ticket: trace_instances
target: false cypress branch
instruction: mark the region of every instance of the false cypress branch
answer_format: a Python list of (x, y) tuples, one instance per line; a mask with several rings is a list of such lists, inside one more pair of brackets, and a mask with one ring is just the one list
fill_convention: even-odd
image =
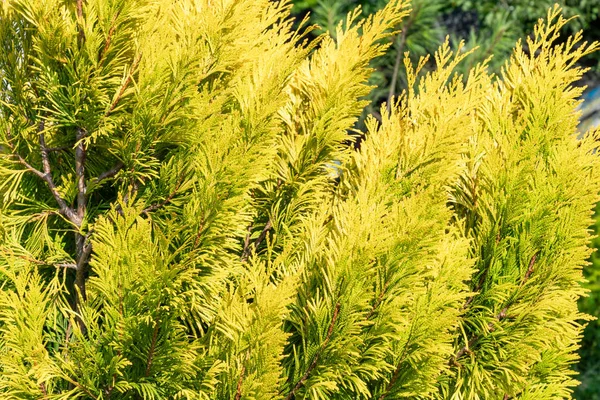
[(291, 400), (294, 396), (297, 391), (302, 387), (312, 371), (317, 365), (321, 354), (329, 342), (333, 333), (334, 328), (336, 322), (339, 315), (341, 304), (338, 302), (335, 307), (331, 322), (328, 328), (327, 334), (317, 353), (315, 354), (311, 363), (306, 371), (290, 392), (286, 397), (285, 400)]
[(382, 393), (378, 400), (383, 400), (388, 395), (398, 379), (401, 368), (402, 363), (404, 360), (408, 351), (408, 347), (410, 344), (414, 333), (415, 323), (414, 319), (410, 327), (409, 335), (408, 337), (402, 353), (398, 362), (395, 370), (393, 375), (388, 384), (384, 393)]
[(76, 387), (84, 392), (91, 398), (94, 400), (99, 400), (97, 396), (96, 396), (88, 389), (84, 386), (72, 379), (71, 378), (70, 376), (66, 375), (65, 374), (64, 378), (68, 383), (74, 387)]
[[(454, 365), (459, 358), (461, 357), (473, 346), (482, 338), (482, 335), (476, 335), (467, 342), (467, 344), (460, 349), (449, 362), (449, 365)], [(529, 263), (528, 268), (524, 276), (519, 285), (519, 289), (523, 287), (530, 278), (534, 270), (534, 266), (537, 259), (538, 253), (535, 253), (532, 257)], [(509, 307), (512, 304), (509, 304), (502, 309), (498, 315), (494, 318), (499, 322), (506, 318)], [(488, 325), (488, 328), (492, 333), (495, 329), (494, 325), (491, 321)]]

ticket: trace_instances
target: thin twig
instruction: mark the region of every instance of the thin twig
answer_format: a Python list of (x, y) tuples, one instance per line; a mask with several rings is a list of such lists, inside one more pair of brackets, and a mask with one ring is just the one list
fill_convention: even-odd
[(16, 157), (18, 162), (25, 167), (28, 171), (33, 173), (45, 181), (52, 194), (59, 206), (59, 212), (72, 222), (74, 221), (75, 214), (71, 208), (67, 204), (65, 200), (61, 197), (55, 184), (54, 183), (51, 175), (45, 174), (32, 166), (21, 156), (17, 154), (11, 154), (11, 156)]
[(464, 305), (462, 306), (462, 310), (465, 310), (469, 305), (475, 298), (476, 294), (477, 294), (481, 291), (485, 282), (489, 268), (486, 268), (481, 275), (477, 286), (473, 292), (477, 293), (472, 296), (468, 298)]
[(385, 392), (382, 393), (378, 400), (384, 400), (391, 390), (396, 383), (397, 379), (398, 379), (402, 364), (408, 352), (408, 348), (412, 340), (413, 335), (416, 322), (415, 317), (411, 324), (409, 335), (408, 337), (402, 353), (398, 362), (396, 365), (396, 368), (392, 377), (386, 388)]
[(48, 153), (53, 152), (68, 151), (72, 149), (70, 146), (63, 146), (59, 147), (47, 147), (46, 150)]
[(180, 179), (177, 184), (174, 190), (167, 197), (167, 198), (160, 202), (156, 204), (151, 205), (143, 210), (141, 214), (147, 215), (151, 212), (159, 209), (170, 203), (176, 195), (182, 183), (182, 179)]
[(297, 383), (286, 397), (285, 400), (291, 400), (294, 396), (297, 391), (302, 387), (312, 371), (317, 365), (321, 354), (329, 342), (331, 338), (339, 313), (341, 307), (341, 303), (337, 303), (335, 307), (331, 322), (328, 328), (327, 334), (317, 353), (315, 354), (311, 363), (305, 373)]
[(114, 16), (111, 22), (111, 26), (108, 32), (103, 49), (100, 52), (98, 56), (98, 62), (100, 63), (104, 57), (110, 46), (112, 39), (113, 36), (116, 30), (116, 22), (121, 12), (117, 12)]
[(273, 226), (271, 220), (269, 219), (266, 224), (258, 238), (255, 241), (251, 247), (249, 239), (249, 233), (246, 239), (244, 245), (243, 253), (242, 254), (241, 261), (246, 261), (251, 253), (252, 249), (256, 250), (260, 244), (264, 241), (269, 230), (271, 230)]
[(112, 168), (109, 170), (102, 173), (95, 179), (95, 183), (97, 184), (103, 181), (103, 180), (111, 178), (115, 176), (118, 172), (124, 168), (124, 163), (120, 161), (118, 161), (116, 165)]
[(368, 320), (372, 317), (381, 303), (389, 285), (389, 282), (385, 282), (385, 283), (380, 293), (366, 318)]
[(247, 229), (248, 232), (244, 240), (244, 243), (242, 257), (242, 261), (246, 260), (245, 259), (245, 256), (247, 259), (247, 255), (246, 255), (249, 250), (251, 233), (253, 225), (251, 224), (250, 224)]
[(64, 263), (50, 263), (32, 258), (24, 255), (15, 255), (16, 257), (31, 263), (41, 266), (52, 266), (60, 268), (76, 269), (77, 268), (76, 264), (72, 263), (62, 262)]
[(58, 264), (53, 264), (55, 267), (71, 269), (77, 270), (77, 264), (73, 263), (56, 263)]
[(534, 271), (534, 267), (535, 263), (537, 260), (538, 253), (535, 253), (532, 257), (529, 263), (528, 268), (524, 277), (520, 285), (521, 289), (527, 282), (531, 276)]
[[(47, 399), (48, 398), (48, 394), (46, 386), (44, 382), (41, 382), (39, 385), (39, 387), (42, 392), (44, 396), (43, 399)], [(38, 364), (34, 360), (33, 365), (33, 366), (37, 368)]]
[(38, 127), (40, 146), (42, 156), (42, 160), (44, 172), (41, 171), (35, 168), (31, 165), (19, 154), (15, 152), (14, 146), (10, 145), (9, 146), (12, 152), (9, 156), (16, 158), (18, 163), (19, 163), (25, 167), (27, 171), (33, 173), (46, 182), (49, 189), (59, 206), (59, 212), (74, 224), (76, 221), (75, 214), (71, 207), (68, 206), (66, 202), (61, 196), (53, 180), (49, 163), (48, 156), (43, 133), (44, 127), (43, 121)]
[(150, 373), (152, 364), (153, 363), (154, 353), (157, 340), (158, 333), (159, 327), (159, 323), (155, 320), (155, 325), (153, 331), (151, 345), (148, 353), (146, 369), (145, 370), (145, 376), (148, 377)]
[(87, 154), (87, 149), (84, 140), (87, 134), (86, 130), (78, 127), (76, 137), (77, 143), (75, 151), (75, 170), (77, 182), (77, 214), (80, 220), (79, 228), (83, 220), (87, 205), (87, 198), (85, 176), (85, 170)]
[(85, 35), (83, 27), (83, 0), (77, 0), (76, 5), (76, 11), (78, 19), (78, 43), (80, 48), (82, 47), (85, 40)]
[(243, 381), (246, 369), (244, 365), (242, 365), (242, 367), (241, 371), (237, 384), (236, 391), (235, 400), (241, 400), (242, 390)]
[(143, 54), (139, 53), (134, 60), (131, 66), (130, 70), (126, 79), (109, 108), (105, 114), (105, 117), (108, 117), (114, 110), (121, 99), (125, 91), (129, 85), (133, 77), (133, 74), (139, 63)]
[(84, 392), (93, 399), (96, 400), (98, 400), (98, 397), (92, 394), (89, 389), (82, 385), (72, 379), (67, 375), (68, 376), (64, 376), (64, 379), (68, 381), (73, 386), (78, 388)]

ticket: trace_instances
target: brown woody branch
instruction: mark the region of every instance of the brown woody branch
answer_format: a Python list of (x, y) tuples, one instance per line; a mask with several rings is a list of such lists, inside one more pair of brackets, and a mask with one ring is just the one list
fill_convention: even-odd
[(108, 32), (105, 42), (104, 46), (100, 52), (98, 56), (98, 62), (101, 62), (109, 48), (111, 44), (112, 38), (116, 30), (116, 22), (121, 12), (117, 12), (114, 16), (111, 22), (111, 26)]
[(71, 377), (67, 375), (63, 377), (66, 380), (74, 387), (76, 387), (84, 392), (91, 398), (94, 400), (99, 400), (97, 396), (96, 396), (88, 389), (87, 388), (71, 378)]
[(75, 269), (76, 269), (76, 264), (72, 263), (50, 263), (39, 260), (23, 255), (15, 255), (16, 257), (31, 263), (41, 266), (52, 266), (60, 268)]
[(486, 268), (481, 275), (477, 286), (473, 292), (477, 293), (472, 296), (468, 298), (464, 305), (463, 304), (462, 310), (465, 310), (469, 305), (475, 298), (476, 294), (477, 294), (482, 290), (489, 269), (487, 268)]
[[(77, 188), (76, 205), (76, 224), (79, 229), (75, 234), (76, 240), (76, 261), (77, 267), (76, 271), (75, 284), (83, 301), (87, 300), (86, 289), (86, 282), (89, 269), (89, 261), (92, 250), (92, 245), (89, 241), (90, 232), (84, 235), (81, 230), (87, 209), (87, 188), (85, 176), (87, 153), (87, 147), (84, 139), (85, 139), (88, 133), (85, 129), (78, 127), (76, 133), (75, 162), (75, 171)], [(86, 334), (87, 329), (82, 319), (78, 315), (77, 320), (82, 333)], [(75, 295), (74, 302), (74, 311), (79, 312), (79, 300), (77, 295)]]
[(339, 313), (341, 307), (341, 303), (337, 303), (335, 307), (331, 322), (328, 328), (327, 334), (317, 353), (315, 355), (311, 363), (306, 371), (290, 392), (286, 397), (285, 400), (291, 400), (294, 396), (297, 391), (302, 387), (312, 371), (317, 365), (321, 354), (330, 341)]
[(9, 156), (16, 158), (17, 162), (24, 166), (28, 172), (33, 173), (46, 182), (49, 189), (55, 200), (59, 206), (59, 212), (74, 224), (76, 220), (73, 209), (67, 205), (66, 201), (61, 196), (53, 180), (48, 157), (48, 151), (45, 144), (44, 134), (42, 133), (44, 129), (44, 124), (43, 122), (38, 126), (39, 138), (43, 168), (43, 172), (35, 168), (26, 161), (20, 154), (16, 153), (14, 147), (10, 143), (10, 132), (6, 132), (9, 139), (8, 145), (12, 152)]
[(73, 263), (57, 263), (52, 265), (56, 266), (55, 267), (71, 269), (77, 270), (77, 264)]
[(273, 226), (271, 220), (269, 219), (266, 224), (258, 238), (254, 241), (253, 246), (250, 243), (250, 232), (246, 237), (244, 244), (243, 252), (242, 254), (241, 261), (246, 261), (248, 258), (252, 250), (252, 248), (256, 249), (264, 240), (269, 230), (271, 230)]
[(83, 0), (77, 0), (76, 3), (76, 11), (78, 20), (78, 43), (80, 48), (82, 47), (85, 40), (85, 35), (83, 27)]
[(535, 263), (537, 260), (538, 253), (535, 253), (532, 257), (528, 266), (528, 269), (520, 285), (521, 289), (529, 279), (534, 271), (534, 267)]
[(242, 390), (243, 381), (246, 369), (244, 365), (242, 365), (242, 367), (240, 375), (237, 383), (236, 390), (235, 400), (241, 400)]
[(67, 151), (71, 150), (71, 147), (69, 146), (61, 146), (59, 147), (46, 147), (46, 150), (48, 153), (53, 152)]
[(66, 217), (69, 221), (74, 223), (76, 217), (74, 212), (71, 207), (69, 207), (64, 199), (60, 195), (56, 186), (53, 181), (52, 177), (43, 173), (32, 166), (21, 156), (17, 154), (10, 154), (10, 156), (15, 157), (19, 163), (25, 167), (27, 171), (33, 173), (46, 182), (49, 189), (59, 206), (59, 210), (60, 214)]
[(124, 168), (124, 163), (120, 161), (118, 161), (116, 165), (112, 168), (109, 170), (102, 173), (95, 179), (95, 183), (97, 184), (103, 181), (103, 180), (111, 178), (115, 176), (118, 172)]
[(247, 254), (249, 254), (249, 250), (251, 233), (253, 225), (252, 224), (248, 226), (247, 230), (248, 232), (244, 240), (243, 252), (242, 255), (241, 259), (243, 262), (247, 258)]
[(77, 247), (77, 257), (76, 276), (75, 283), (79, 290), (81, 296), (83, 300), (87, 299), (85, 286), (89, 264), (89, 258), (91, 254), (92, 250), (92, 246), (87, 237), (87, 236), (77, 233), (76, 243)]
[(83, 220), (87, 204), (87, 200), (85, 176), (85, 167), (87, 155), (87, 149), (84, 140), (87, 134), (86, 130), (78, 127), (76, 136), (77, 144), (75, 150), (75, 171), (77, 183), (77, 215), (79, 219), (79, 223), (78, 226), (80, 226)]

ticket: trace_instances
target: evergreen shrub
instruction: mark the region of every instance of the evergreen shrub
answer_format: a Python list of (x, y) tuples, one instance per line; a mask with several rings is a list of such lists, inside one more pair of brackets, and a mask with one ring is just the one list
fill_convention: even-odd
[(575, 384), (572, 368), (586, 316), (578, 312), (592, 213), (600, 188), (597, 152), (599, 130), (577, 140), (577, 99), (582, 90), (572, 85), (584, 72), (574, 63), (600, 45), (581, 43), (581, 34), (555, 45), (565, 21), (555, 6), (524, 45), (519, 42), (499, 78), (487, 74), (486, 63), (476, 64), (465, 78), (453, 72), (470, 53), (444, 44), (434, 56), (436, 71), (424, 73), (425, 57), (414, 66), (406, 62), (408, 89), (381, 110), (381, 121), (368, 117), (363, 140), (355, 150), (352, 128), (366, 104), (371, 60), (383, 54), (396, 27), (409, 12), (409, 3), (395, 0), (364, 21), (356, 10), (330, 35), (308, 43), (289, 18), (290, 3), (265, 0), (6, 0), (0, 10), (0, 196), (0, 396), (4, 399), (536, 399), (569, 398)]

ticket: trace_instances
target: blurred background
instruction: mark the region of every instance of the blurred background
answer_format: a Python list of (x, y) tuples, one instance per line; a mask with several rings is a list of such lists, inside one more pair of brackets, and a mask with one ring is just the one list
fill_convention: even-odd
[[(400, 33), (392, 39), (393, 45), (385, 56), (377, 60), (373, 66), (375, 70), (370, 83), (375, 87), (370, 97), (371, 104), (365, 112), (378, 117), (381, 103), (404, 90), (406, 86), (402, 55), (408, 50), (413, 63), (426, 54), (433, 54), (448, 36), (452, 46), (456, 47), (463, 39), (467, 49), (477, 47), (475, 53), (460, 66), (460, 72), (464, 73), (477, 63), (491, 56), (490, 68), (492, 72), (499, 73), (517, 40), (531, 34), (534, 24), (538, 19), (546, 16), (547, 10), (557, 2), (562, 6), (565, 17), (575, 17), (565, 28), (565, 36), (581, 30), (585, 41), (600, 40), (600, 0), (412, 0), (412, 12), (399, 27)], [(351, 10), (361, 5), (363, 17), (386, 5), (386, 0), (294, 0), (293, 12), (298, 22), (308, 16), (310, 24), (317, 24), (320, 28), (312, 32), (311, 39), (328, 30), (335, 37), (336, 27)], [(600, 322), (596, 320), (590, 322), (586, 329), (580, 354), (581, 360), (577, 367), (581, 384), (574, 393), (577, 400), (600, 400)], [(589, 69), (579, 84), (587, 87), (582, 97), (580, 133), (600, 125), (600, 51), (585, 58), (581, 66)], [(596, 252), (591, 256), (590, 263), (584, 270), (590, 296), (580, 300), (580, 310), (600, 318), (600, 253)], [(600, 202), (596, 209), (596, 223), (592, 228), (597, 235), (600, 231)], [(600, 249), (600, 239), (596, 238), (591, 245)]]

